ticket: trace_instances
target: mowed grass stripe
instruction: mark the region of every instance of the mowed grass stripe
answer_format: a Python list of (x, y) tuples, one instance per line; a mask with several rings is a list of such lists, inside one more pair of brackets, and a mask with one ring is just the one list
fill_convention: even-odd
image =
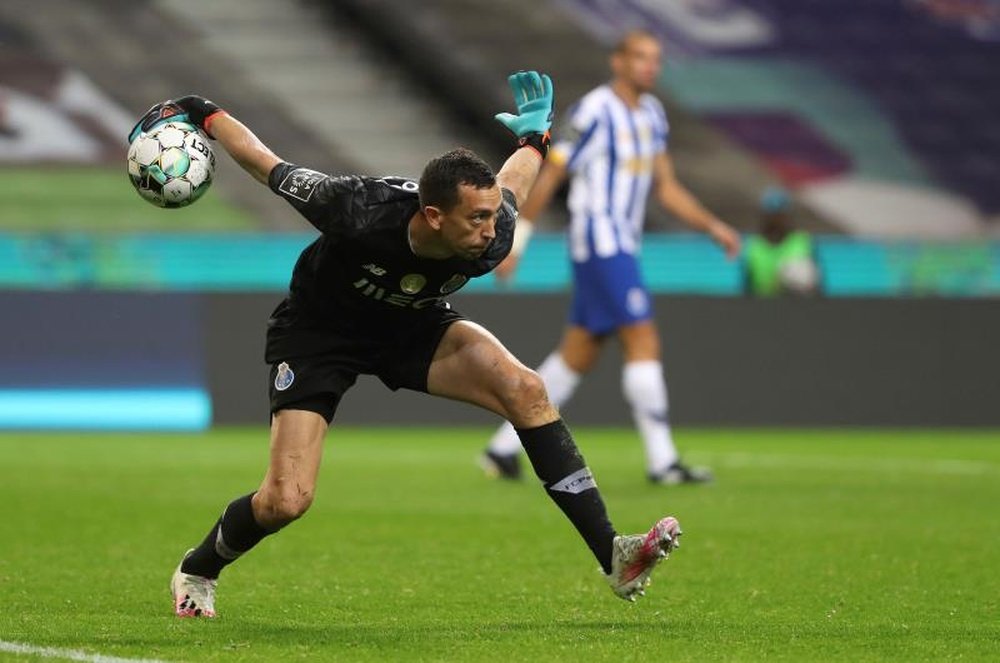
[(534, 480), (516, 484), (485, 481), (474, 459), (490, 432), (484, 429), (344, 429), (333, 427), (313, 509), (303, 520), (265, 542), (223, 575), (218, 604), (222, 617), (212, 623), (173, 619), (166, 582), (182, 551), (199, 540), (229, 500), (254, 488), (267, 462), (266, 429), (226, 429), (193, 435), (0, 434), (0, 499), (8, 508), (0, 522), (0, 640), (126, 657), (200, 661), (329, 660), (647, 660), (651, 652), (677, 660), (995, 660), (1000, 636), (999, 523), (992, 513), (1000, 495), (995, 468), (1000, 462), (1000, 435), (991, 431), (837, 431), (681, 430), (676, 436), (691, 461), (712, 463), (719, 480), (709, 487), (658, 488), (643, 481), (641, 447), (630, 430), (575, 430), (619, 529), (638, 532), (663, 513), (675, 513), (684, 524), (683, 546), (658, 572), (646, 598), (631, 606), (612, 597), (584, 545)]

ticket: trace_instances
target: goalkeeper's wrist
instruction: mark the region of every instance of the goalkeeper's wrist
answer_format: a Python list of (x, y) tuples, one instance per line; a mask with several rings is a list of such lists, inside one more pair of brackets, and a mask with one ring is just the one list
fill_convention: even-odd
[(534, 223), (530, 220), (523, 217), (519, 217), (515, 226), (514, 235), (510, 252), (510, 255), (516, 258), (520, 257), (523, 253), (534, 231)]
[(214, 140), (215, 136), (211, 130), (211, 126), (214, 121), (229, 114), (225, 110), (216, 107), (214, 111), (205, 118), (202, 124), (202, 129), (209, 138)]
[(209, 138), (215, 138), (210, 129), (212, 122), (225, 112), (215, 103), (199, 95), (186, 95), (175, 100), (175, 103), (188, 114), (189, 120), (199, 128), (203, 130)]
[(544, 161), (548, 153), (550, 144), (550, 132), (547, 131), (543, 133), (532, 133), (518, 138), (518, 149), (527, 147), (536, 151)]

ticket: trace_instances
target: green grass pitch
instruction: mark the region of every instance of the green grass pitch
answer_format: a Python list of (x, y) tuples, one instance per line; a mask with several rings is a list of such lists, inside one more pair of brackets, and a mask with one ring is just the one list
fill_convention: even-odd
[(92, 167), (10, 168), (0, 169), (4, 184), (3, 204), (0, 208), (0, 228), (4, 231), (37, 232), (77, 231), (126, 232), (223, 231), (254, 230), (259, 224), (244, 212), (235, 208), (211, 190), (196, 204), (179, 211), (159, 209), (141, 199), (130, 184), (126, 173), (123, 153), (121, 169)]
[[(999, 660), (1000, 647), (1000, 433), (985, 431), (847, 431), (681, 430), (677, 438), (691, 460), (713, 465), (719, 480), (708, 487), (654, 487), (643, 481), (641, 447), (630, 430), (576, 430), (619, 530), (644, 531), (659, 515), (676, 514), (685, 529), (682, 548), (658, 569), (646, 598), (631, 605), (612, 596), (582, 541), (534, 481), (517, 484), (486, 481), (473, 463), (489, 432), (484, 429), (334, 429), (329, 435), (316, 502), (307, 516), (242, 559), (221, 577), (217, 621), (179, 620), (172, 616), (167, 581), (181, 553), (200, 539), (229, 499), (255, 488), (268, 455), (265, 429), (226, 429), (192, 435), (6, 433), (0, 436), (0, 641), (110, 656), (178, 661), (533, 661), (703, 661), (707, 660), (872, 661)], [(32, 657), (0, 652), (0, 660), (27, 660)]]

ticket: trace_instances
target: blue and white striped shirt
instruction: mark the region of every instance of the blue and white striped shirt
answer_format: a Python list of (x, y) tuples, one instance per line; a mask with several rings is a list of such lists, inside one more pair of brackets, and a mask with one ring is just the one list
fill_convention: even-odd
[(647, 200), (652, 183), (654, 156), (666, 150), (669, 126), (662, 103), (649, 93), (641, 95), (638, 106), (632, 109), (605, 84), (585, 95), (569, 112), (569, 131), (558, 137), (552, 151), (553, 157), (566, 165), (571, 178), (568, 206), (571, 218), (569, 240), (572, 258), (576, 262), (584, 262), (593, 257), (608, 257), (621, 253), (635, 254), (639, 250)]

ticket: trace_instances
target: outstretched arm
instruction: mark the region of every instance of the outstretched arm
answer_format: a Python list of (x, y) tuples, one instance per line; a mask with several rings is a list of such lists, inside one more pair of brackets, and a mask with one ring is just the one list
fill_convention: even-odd
[(536, 180), (520, 210), (511, 251), (495, 270), (495, 274), (503, 281), (511, 278), (534, 231), (534, 222), (552, 199), (566, 177), (567, 171), (564, 164), (554, 159), (548, 159), (543, 164)]
[(505, 125), (518, 139), (519, 148), (507, 160), (497, 175), (498, 184), (514, 193), (520, 213), (510, 254), (497, 268), (497, 275), (502, 279), (509, 277), (532, 232), (531, 218), (546, 205), (561, 180), (561, 176), (556, 176), (556, 182), (552, 181), (554, 173), (549, 170), (550, 163), (544, 161), (549, 149), (549, 131), (553, 117), (554, 94), (550, 77), (533, 72), (518, 72), (508, 78), (518, 111), (518, 116), (507, 113), (497, 114), (496, 119)]
[(267, 185), (270, 172), (277, 165), (282, 162), (252, 131), (239, 121), (227, 114), (216, 119), (211, 126), (215, 139), (243, 169), (261, 183)]
[(206, 134), (209, 138), (216, 139), (235, 161), (257, 180), (266, 185), (271, 170), (282, 161), (248, 128), (211, 101), (196, 95), (188, 95), (174, 100), (165, 101), (151, 107), (130, 132), (129, 142), (133, 141), (139, 132), (146, 132), (162, 122), (173, 121), (183, 121), (194, 125)]
[(538, 177), (543, 160), (537, 151), (526, 146), (522, 146), (513, 153), (505, 162), (496, 176), (497, 183), (503, 188), (508, 189), (515, 195), (519, 210), (524, 205)]
[(672, 160), (664, 151), (654, 157), (654, 174), (657, 198), (661, 205), (671, 212), (692, 228), (707, 233), (719, 244), (730, 258), (736, 257), (740, 252), (741, 242), (739, 234), (730, 226), (719, 219), (702, 205), (689, 190), (680, 183), (676, 177)]

